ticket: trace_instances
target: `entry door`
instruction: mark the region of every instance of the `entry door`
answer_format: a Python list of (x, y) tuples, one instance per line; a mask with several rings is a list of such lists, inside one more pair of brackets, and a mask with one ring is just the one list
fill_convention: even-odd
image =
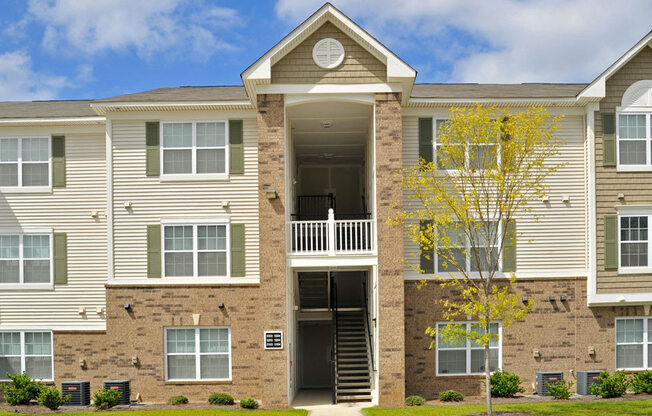
[(331, 336), (331, 326), (329, 321), (320, 321), (318, 322), (301, 322), (299, 327), (300, 331), (300, 346), (301, 361), (300, 365), (301, 383), (301, 388), (331, 388), (331, 372), (330, 368)]

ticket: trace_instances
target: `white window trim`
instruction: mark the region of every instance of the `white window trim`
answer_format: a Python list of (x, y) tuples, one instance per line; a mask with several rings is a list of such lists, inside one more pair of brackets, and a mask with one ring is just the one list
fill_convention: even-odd
[(614, 362), (617, 366), (617, 345), (643, 345), (642, 352), (643, 358), (643, 367), (637, 368), (617, 367), (616, 370), (647, 370), (652, 368), (652, 363), (648, 362), (648, 345), (652, 343), (652, 339), (648, 339), (648, 327), (652, 322), (652, 318), (648, 316), (632, 316), (628, 317), (616, 317), (615, 322), (628, 320), (637, 319), (643, 319), (643, 342), (628, 342), (618, 343), (617, 340), (616, 326), (614, 326)]
[[(439, 353), (440, 349), (439, 344), (439, 325), (445, 325), (450, 324), (454, 325), (459, 324), (467, 325), (467, 332), (470, 325), (480, 323), (477, 321), (456, 321), (454, 322), (437, 322), (435, 328), (437, 329), (436, 340), (436, 376), (440, 377), (453, 376), (481, 375), (485, 372), (477, 373), (473, 373), (470, 371), (471, 367), (471, 349), (480, 350), (484, 350), (484, 347), (480, 346), (474, 347), (471, 346), (472, 341), (467, 337), (465, 347), (447, 348), (440, 348), (445, 351), (452, 350), (466, 350), (466, 373), (439, 373)], [(498, 369), (502, 369), (502, 341), (503, 337), (502, 332), (502, 323), (498, 321), (490, 321), (494, 324), (498, 324), (498, 347), (490, 347), (493, 349), (498, 349)]]
[[(161, 267), (163, 279), (199, 279), (208, 280), (230, 278), (231, 265), (230, 240), (230, 227), (228, 221), (196, 221), (188, 222), (181, 220), (174, 222), (162, 222), (161, 243)], [(197, 233), (197, 226), (225, 226), (226, 232), (226, 275), (222, 276), (198, 276), (198, 254), (199, 253), (197, 241), (198, 236)], [(165, 263), (165, 255), (167, 251), (165, 249), (165, 228), (176, 226), (193, 226), (193, 276), (166, 276)], [(221, 250), (216, 250), (216, 252), (221, 252)]]
[[(160, 121), (161, 126), (159, 134), (160, 164), (160, 179), (162, 182), (169, 181), (177, 181), (216, 180), (228, 180), (230, 169), (229, 146), (229, 124), (228, 120), (174, 120), (172, 121)], [(225, 127), (225, 173), (195, 173), (197, 164), (197, 150), (202, 148), (198, 148), (196, 144), (197, 135), (196, 130), (197, 123), (224, 123)], [(191, 167), (192, 173), (185, 174), (166, 174), (164, 170), (164, 138), (163, 134), (164, 130), (163, 126), (166, 124), (177, 124), (180, 123), (192, 124), (192, 143), (191, 147), (177, 148), (166, 148), (169, 149), (184, 149), (191, 150)], [(215, 148), (204, 148), (207, 149), (221, 149), (220, 146)]]
[[(617, 229), (618, 237), (617, 235), (618, 253), (618, 274), (633, 274), (648, 273), (652, 272), (652, 267), (651, 263), (652, 255), (652, 245), (650, 241), (650, 226), (652, 219), (652, 212), (648, 211), (642, 212), (633, 210), (629, 211), (619, 211), (617, 217)], [(648, 266), (644, 267), (623, 267), (621, 263), (622, 255), (621, 226), (621, 218), (626, 217), (639, 217), (644, 216), (648, 218), (648, 238), (647, 242), (648, 246)]]
[[(20, 355), (21, 361), (21, 373), (26, 371), (26, 360), (25, 337), (25, 333), (40, 332), (48, 333), (50, 336), (50, 344), (51, 350), (49, 355), (30, 355), (30, 357), (51, 357), (51, 370), (52, 378), (48, 379), (38, 379), (42, 381), (49, 382), (54, 381), (54, 356), (53, 349), (54, 347), (52, 331), (50, 330), (45, 330), (35, 329), (33, 330), (0, 330), (0, 333), (20, 333), (20, 347), (21, 351)], [(10, 381), (5, 374), (0, 374), (0, 382)], [(6, 356), (9, 357), (17, 357), (16, 355)]]
[[(52, 191), (52, 141), (51, 137), (45, 136), (0, 136), (0, 140), (5, 139), (18, 139), (18, 160), (15, 162), (0, 162), (0, 164), (17, 164), (18, 186), (0, 186), (0, 192), (13, 193), (46, 193)], [(48, 181), (48, 185), (42, 186), (22, 186), (22, 167), (23, 163), (22, 158), (22, 145), (23, 139), (46, 139), (48, 146), (48, 158), (47, 162)], [(32, 163), (47, 163), (43, 161), (41, 162), (27, 162), (27, 164)]]
[[(165, 380), (175, 382), (200, 382), (223, 381), (232, 381), (232, 369), (233, 365), (232, 356), (232, 344), (231, 327), (225, 326), (195, 327), (181, 326), (183, 327), (164, 327), (164, 344), (165, 366)], [(196, 378), (188, 379), (170, 379), (168, 373), (168, 364), (167, 337), (169, 329), (191, 329), (195, 331), (195, 353), (171, 353), (171, 355), (195, 355), (195, 369)], [(227, 329), (228, 333), (228, 353), (200, 353), (200, 329)], [(227, 355), (229, 359), (229, 374), (228, 378), (214, 379), (205, 379), (201, 378), (201, 367), (200, 356), (202, 355)]]
[[(53, 233), (51, 229), (45, 230), (32, 230), (28, 229), (22, 230), (6, 230), (0, 229), (0, 236), (19, 236), (19, 256), (17, 260), (19, 261), (19, 283), (0, 283), (0, 290), (23, 290), (27, 289), (36, 290), (44, 290), (53, 289), (54, 283), (54, 258), (53, 254), (54, 250), (53, 243)], [(49, 282), (39, 283), (24, 283), (24, 268), (23, 241), (25, 235), (47, 235), (49, 238), (49, 251), (50, 273), (50, 278)], [(6, 261), (10, 259), (2, 259)]]
[[(433, 127), (432, 138), (433, 162), (436, 166), (438, 162), (437, 157), (437, 148), (438, 144), (437, 139), (437, 121), (449, 121), (451, 118), (433, 117), (432, 120)], [(498, 167), (501, 162), (501, 154), (500, 149), (501, 147), (500, 140), (496, 140), (497, 151), (496, 160)], [(470, 163), (470, 154), (467, 148), (465, 152), (465, 164), (467, 167)], [(445, 172), (450, 175), (457, 171), (454, 169), (439, 169)], [(480, 146), (490, 146), (488, 145), (477, 145)]]
[[(480, 278), (480, 271), (471, 271), (471, 256), (470, 249), (471, 249), (469, 240), (465, 235), (466, 267), (466, 272), (470, 278)], [(459, 270), (451, 271), (439, 271), (439, 265), (438, 267), (439, 259), (438, 260), (439, 255), (435, 248), (434, 253), (434, 266), (435, 274), (444, 277), (451, 277), (456, 275), (458, 276), (462, 274)], [(496, 274), (499, 278), (502, 274), (502, 251), (498, 258), (498, 271), (497, 269)], [(502, 238), (502, 225), (498, 224), (498, 229), (497, 242)], [(494, 246), (492, 247), (498, 248), (498, 246)]]
[[(652, 132), (650, 132), (652, 120), (652, 109), (645, 107), (633, 107), (625, 108), (617, 107), (615, 116), (616, 127), (616, 143), (617, 171), (620, 172), (643, 172), (652, 171)], [(644, 140), (646, 144), (646, 157), (647, 163), (643, 165), (634, 165), (630, 164), (624, 165), (620, 163), (620, 144), (621, 142), (619, 126), (620, 122), (620, 115), (646, 115), (646, 124), (645, 128), (646, 134), (646, 138), (636, 139), (621, 139), (625, 141), (630, 140)]]

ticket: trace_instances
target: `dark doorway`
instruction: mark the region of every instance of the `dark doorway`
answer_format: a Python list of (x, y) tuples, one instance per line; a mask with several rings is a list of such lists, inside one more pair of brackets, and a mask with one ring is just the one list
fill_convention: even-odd
[(301, 379), (300, 388), (314, 389), (321, 388), (332, 388), (331, 367), (331, 326), (330, 321), (308, 321), (299, 323), (299, 343), (300, 375)]

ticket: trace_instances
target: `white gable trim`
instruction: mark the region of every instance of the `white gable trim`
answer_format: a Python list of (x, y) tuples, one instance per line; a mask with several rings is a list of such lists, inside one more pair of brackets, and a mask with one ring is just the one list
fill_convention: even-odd
[(652, 30), (642, 39), (622, 56), (583, 90), (578, 95), (578, 99), (585, 98), (604, 98), (606, 94), (606, 80), (626, 64), (644, 48), (647, 46), (652, 47)]

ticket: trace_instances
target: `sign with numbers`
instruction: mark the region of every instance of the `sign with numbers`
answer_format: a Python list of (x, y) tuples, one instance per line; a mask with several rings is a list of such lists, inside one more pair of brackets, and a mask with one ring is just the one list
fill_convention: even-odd
[(265, 349), (283, 349), (283, 338), (282, 331), (265, 331), (264, 334)]

